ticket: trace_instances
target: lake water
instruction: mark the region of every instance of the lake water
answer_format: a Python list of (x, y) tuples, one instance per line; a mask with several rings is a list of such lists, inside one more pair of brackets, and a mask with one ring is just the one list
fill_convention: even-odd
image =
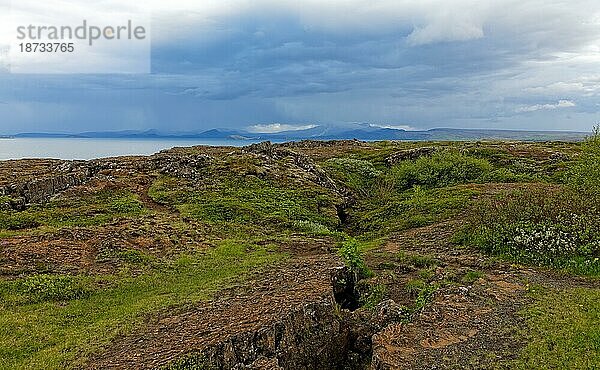
[(198, 145), (225, 146), (239, 146), (250, 145), (253, 141), (239, 140), (205, 139), (99, 139), (77, 138), (12, 138), (10, 139), (0, 139), (0, 160), (31, 158), (49, 158), (70, 160), (77, 159), (85, 160), (90, 159), (129, 155), (149, 155), (165, 149)]

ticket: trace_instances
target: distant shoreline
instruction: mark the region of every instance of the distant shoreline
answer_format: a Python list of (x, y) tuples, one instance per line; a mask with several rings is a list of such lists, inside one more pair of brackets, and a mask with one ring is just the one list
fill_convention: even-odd
[(220, 140), (243, 143), (266, 141), (278, 142), (308, 140), (343, 140), (382, 141), (388, 140), (405, 141), (507, 141), (580, 141), (589, 136), (591, 132), (565, 131), (473, 129), (437, 128), (425, 130), (408, 130), (368, 126), (362, 125), (357, 128), (336, 130), (318, 126), (307, 130), (299, 130), (265, 133), (258, 133), (239, 130), (215, 129), (199, 132), (163, 132), (155, 130), (138, 131), (132, 130), (118, 131), (68, 133), (47, 133), (31, 132), (0, 136), (21, 139), (83, 139), (136, 140), (182, 141), (189, 140)]

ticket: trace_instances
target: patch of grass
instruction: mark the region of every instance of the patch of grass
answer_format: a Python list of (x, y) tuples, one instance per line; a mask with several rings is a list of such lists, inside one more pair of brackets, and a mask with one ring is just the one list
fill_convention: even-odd
[(427, 281), (434, 277), (435, 275), (435, 274), (434, 270), (430, 268), (425, 268), (427, 269), (421, 269), (418, 274), (420, 278), (426, 281)]
[(420, 310), (433, 300), (436, 291), (438, 290), (439, 286), (435, 284), (427, 284), (419, 291), (417, 296), (415, 300), (415, 310)]
[(439, 264), (439, 261), (433, 257), (428, 255), (424, 255), (415, 254), (408, 256), (408, 262), (414, 266), (418, 268), (429, 267)]
[(112, 199), (108, 205), (108, 209), (113, 212), (117, 214), (138, 214), (143, 210), (143, 206), (141, 202), (136, 198), (132, 196), (123, 196)]
[(65, 198), (54, 200), (45, 204), (33, 205), (25, 210), (21, 211), (10, 210), (0, 211), (0, 230), (19, 230), (30, 229), (42, 226), (57, 227), (101, 225), (121, 217), (132, 217), (144, 213), (144, 207), (134, 194), (124, 191), (102, 191), (96, 194), (74, 198)]
[[(159, 310), (206, 299), (219, 290), (228, 286), (235, 280), (242, 279), (245, 273), (284, 258), (283, 254), (269, 251), (267, 247), (254, 245), (242, 241), (226, 240), (204, 254), (183, 255), (158, 270), (151, 271), (135, 277), (126, 276), (104, 277), (109, 282), (104, 289), (98, 289), (82, 297), (73, 282), (62, 278), (34, 278), (30, 281), (0, 283), (0, 363), (7, 368), (34, 368), (38, 369), (71, 368), (81, 368), (87, 355), (106, 344), (119, 335), (127, 333), (140, 324), (143, 317)], [(33, 295), (51, 299), (32, 303), (18, 297), (28, 293), (22, 290), (23, 283)], [(58, 306), (54, 299), (76, 298)]]
[(335, 234), (329, 228), (319, 223), (311, 221), (302, 220), (300, 221), (294, 221), (292, 225), (294, 229), (310, 235), (321, 236), (330, 235)]
[(503, 183), (526, 182), (530, 182), (536, 180), (535, 176), (529, 174), (515, 173), (507, 168), (498, 168), (491, 171), (485, 173), (480, 177), (479, 182), (488, 183), (486, 182), (495, 183)]
[(135, 249), (109, 249), (101, 251), (96, 258), (100, 261), (111, 260), (111, 259), (137, 265), (143, 264), (147, 264), (151, 263), (154, 259), (154, 257), (143, 252)]
[(173, 206), (179, 210), (183, 216), (216, 225), (236, 224), (284, 229), (291, 227), (298, 221), (304, 221), (322, 225), (328, 228), (335, 228), (339, 222), (335, 205), (337, 200), (327, 190), (316, 186), (312, 187), (287, 186), (253, 176), (234, 177), (230, 176), (221, 178), (217, 181), (198, 187), (186, 180), (163, 177), (156, 180), (150, 189), (149, 194), (155, 201)]
[(572, 288), (564, 290), (553, 290), (539, 289), (532, 294), (536, 301), (521, 314), (527, 319), (527, 330), (524, 335), (528, 344), (520, 354), (518, 359), (510, 364), (510, 368), (525, 369), (591, 369), (600, 368), (600, 302), (600, 289)]
[(27, 297), (30, 302), (54, 301), (63, 301), (82, 298), (90, 294), (91, 289), (82, 279), (67, 275), (50, 275), (42, 274), (28, 277), (21, 282), (21, 290)]
[(372, 190), (373, 185), (381, 173), (372, 163), (366, 160), (350, 158), (332, 158), (325, 162), (324, 166), (332, 175), (346, 186), (359, 194), (363, 196), (368, 196)]
[(600, 125), (595, 127), (593, 134), (582, 143), (582, 152), (578, 160), (567, 172), (567, 182), (574, 186), (579, 191), (583, 192), (591, 196), (598, 196), (600, 192)]
[(433, 155), (419, 158), (413, 161), (404, 161), (393, 167), (387, 175), (389, 181), (393, 183), (395, 189), (402, 191), (418, 185), (429, 188), (444, 187), (473, 182), (492, 170), (491, 164), (486, 159), (481, 159), (451, 151), (435, 152)]
[(374, 235), (386, 235), (392, 232), (401, 231), (411, 228), (425, 226), (454, 216), (468, 205), (471, 199), (476, 193), (472, 190), (458, 187), (439, 189), (427, 189), (416, 187), (404, 192), (385, 197), (361, 200), (357, 206), (350, 210), (349, 224), (351, 228), (359, 232)]
[(410, 294), (416, 297), (419, 293), (420, 291), (424, 289), (427, 284), (422, 280), (420, 279), (414, 279), (409, 281), (408, 281), (406, 285), (405, 286), (405, 290)]
[(471, 284), (486, 275), (483, 274), (485, 273), (479, 272), (481, 271), (470, 270), (462, 277), (461, 281), (465, 283)]
[(186, 355), (175, 361), (159, 368), (159, 370), (209, 370), (213, 368), (209, 365), (206, 365), (209, 363), (204, 356), (205, 355), (195, 353), (191, 353)]
[(11, 206), (11, 202), (12, 200), (9, 196), (1, 195), (0, 196), (0, 210), (10, 210)]

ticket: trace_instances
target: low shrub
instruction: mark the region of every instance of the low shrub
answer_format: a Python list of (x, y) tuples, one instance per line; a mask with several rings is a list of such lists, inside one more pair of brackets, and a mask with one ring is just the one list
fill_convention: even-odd
[(28, 296), (31, 301), (50, 301), (69, 300), (82, 298), (88, 295), (91, 291), (82, 282), (74, 277), (66, 275), (52, 275), (42, 274), (29, 277), (22, 281), (23, 292)]
[(587, 275), (600, 275), (600, 204), (597, 198), (568, 188), (554, 188), (542, 187), (527, 191), (501, 194), (496, 198), (480, 202), (471, 212), (466, 227), (458, 236), (458, 241), (475, 246), (491, 254), (503, 256), (520, 263), (531, 264), (539, 266), (549, 266)]
[(473, 157), (450, 151), (439, 152), (427, 157), (422, 157), (412, 161), (404, 161), (393, 167), (387, 175), (386, 181), (393, 183), (396, 190), (400, 191), (408, 189), (418, 185), (430, 188), (450, 186), (475, 181), (485, 174), (492, 170), (492, 165), (486, 160)]
[(381, 174), (370, 161), (350, 158), (332, 158), (325, 162), (325, 168), (336, 178), (349, 188), (357, 192), (361, 195), (366, 196), (370, 194), (374, 183)]
[(595, 128), (593, 133), (590, 137), (586, 139), (582, 145), (582, 153), (579, 158), (573, 166), (567, 173), (567, 182), (580, 191), (592, 196), (598, 197), (600, 194), (600, 125)]
[(360, 243), (354, 238), (349, 238), (343, 242), (339, 250), (340, 255), (348, 267), (359, 276), (359, 278), (372, 276), (373, 274), (364, 261), (360, 247)]

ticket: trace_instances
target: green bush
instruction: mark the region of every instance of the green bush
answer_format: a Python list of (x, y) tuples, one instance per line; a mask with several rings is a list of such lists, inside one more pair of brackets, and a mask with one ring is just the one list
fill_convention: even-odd
[(431, 156), (419, 158), (413, 161), (404, 161), (393, 167), (387, 175), (386, 181), (392, 183), (397, 191), (405, 190), (417, 185), (424, 186), (429, 188), (450, 186), (475, 181), (485, 174), (493, 170), (491, 165), (486, 159), (480, 159), (454, 152), (448, 151), (446, 152), (437, 152)]
[(519, 182), (524, 182), (531, 181), (535, 178), (533, 176), (526, 174), (516, 174), (512, 171), (506, 168), (498, 168), (488, 172), (484, 173), (479, 180), (482, 182), (510, 183)]
[(567, 182), (580, 191), (584, 192), (590, 196), (595, 197), (600, 197), (600, 126), (597, 126), (591, 136), (585, 140), (582, 146), (582, 154), (571, 170), (567, 172), (568, 176)]
[(360, 243), (354, 238), (349, 238), (342, 243), (339, 253), (342, 258), (346, 264), (351, 270), (359, 275), (359, 277), (367, 277), (372, 275), (372, 273), (365, 263), (363, 259), (362, 253), (360, 249)]
[(367, 294), (366, 294), (360, 298), (361, 306), (368, 309), (372, 309), (384, 300), (387, 289), (385, 285), (381, 284), (376, 284), (378, 285), (371, 286)]
[(600, 275), (600, 204), (597, 199), (580, 192), (566, 188), (560, 189), (543, 187), (521, 192), (502, 194), (495, 198), (479, 202), (472, 210), (466, 227), (458, 237), (458, 241), (478, 247), (491, 254), (504, 256), (521, 263), (559, 268), (586, 275)]
[(378, 176), (380, 176), (381, 172), (377, 170), (371, 162), (364, 160), (349, 158), (333, 158), (325, 162), (325, 168), (332, 172), (334, 176), (346, 186), (364, 196), (369, 195), (373, 185)]
[(88, 295), (90, 291), (81, 281), (71, 276), (65, 275), (49, 275), (43, 274), (29, 277), (22, 282), (22, 287), (25, 294), (29, 297), (31, 301), (48, 301), (69, 300), (82, 298)]

